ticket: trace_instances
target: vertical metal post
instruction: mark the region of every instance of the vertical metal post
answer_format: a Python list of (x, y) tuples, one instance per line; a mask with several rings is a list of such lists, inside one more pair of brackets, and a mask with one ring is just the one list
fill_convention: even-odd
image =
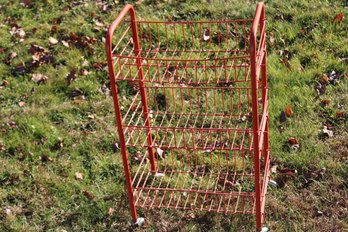
[(137, 59), (136, 57), (137, 66), (137, 70), (139, 81), (140, 92), (143, 109), (144, 116), (147, 136), (148, 149), (149, 157), (151, 168), (152, 171), (155, 171), (156, 169), (154, 153), (152, 146), (152, 136), (150, 128), (150, 120), (149, 116), (148, 109), (146, 94), (144, 82), (144, 76), (142, 67), (142, 63), (138, 33), (137, 29), (135, 11), (133, 10), (131, 11), (130, 12), (131, 20), (132, 36), (134, 45), (134, 49)]
[(259, 73), (257, 73), (256, 53), (257, 29), (261, 19), (261, 24), (264, 19), (264, 13), (263, 2), (258, 3), (250, 35), (250, 58), (251, 66), (250, 64), (251, 72), (251, 76), (252, 98), (252, 114), (253, 134), (254, 158), (255, 180), (255, 193), (256, 215), (256, 225), (257, 231), (261, 231), (262, 225), (261, 199), (261, 191), (260, 168), (260, 162), (259, 133), (259, 122), (258, 105)]
[[(260, 49), (262, 49), (264, 53), (263, 59), (261, 64), (262, 84), (262, 99), (263, 105), (264, 107), (267, 101), (268, 103), (268, 96), (267, 92), (268, 88), (267, 71), (267, 65), (266, 36), (266, 30), (264, 29), (264, 47)], [(269, 123), (268, 110), (267, 112), (265, 130), (263, 135), (261, 136), (264, 136), (263, 145), (264, 167), (267, 167), (267, 163), (269, 162)], [(261, 24), (260, 28), (266, 28), (265, 17), (265, 12), (263, 9), (261, 16)], [(263, 189), (262, 194), (262, 201), (264, 201), (265, 201), (266, 194), (267, 190), (267, 185), (263, 185), (265, 189)], [(261, 217), (261, 222), (265, 221), (264, 220), (264, 207), (265, 203), (263, 202), (262, 202)], [(265, 172), (269, 172), (269, 170), (265, 170)], [(263, 182), (267, 181), (264, 178)], [(268, 173), (267, 176), (269, 175)]]
[(119, 140), (120, 145), (123, 164), (125, 176), (126, 185), (129, 202), (131, 214), (133, 222), (137, 222), (137, 214), (134, 202), (132, 183), (129, 165), (128, 161), (128, 157), (125, 139), (123, 131), (122, 118), (117, 88), (115, 78), (114, 63), (112, 57), (112, 36), (114, 31), (124, 17), (128, 12), (133, 10), (133, 7), (130, 5), (126, 5), (120, 13), (118, 17), (114, 22), (109, 28), (107, 33), (105, 46), (107, 58), (109, 75), (111, 88), (113, 97), (113, 101), (115, 110), (115, 116), (118, 130)]

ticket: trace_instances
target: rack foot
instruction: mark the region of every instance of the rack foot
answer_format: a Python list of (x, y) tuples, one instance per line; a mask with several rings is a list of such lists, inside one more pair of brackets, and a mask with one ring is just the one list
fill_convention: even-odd
[(278, 183), (274, 180), (270, 179), (272, 180), (269, 180), (268, 185), (273, 187), (278, 188), (279, 187)]
[(262, 227), (261, 231), (259, 232), (269, 232), (269, 231), (268, 227)]
[(135, 223), (134, 224), (135, 227), (140, 227), (144, 224), (145, 220), (143, 217), (139, 217)]

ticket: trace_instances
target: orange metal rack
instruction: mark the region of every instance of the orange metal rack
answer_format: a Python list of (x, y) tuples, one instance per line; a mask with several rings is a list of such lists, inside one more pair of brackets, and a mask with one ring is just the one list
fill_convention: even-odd
[(120, 145), (131, 213), (134, 223), (142, 224), (137, 213), (137, 207), (152, 208), (170, 208), (175, 209), (219, 212), (227, 214), (255, 214), (257, 231), (261, 231), (264, 220), (265, 200), (269, 178), (268, 97), (268, 90), (266, 68), (266, 33), (264, 4), (258, 3), (254, 20), (239, 20), (155, 22), (151, 21), (137, 21), (133, 6), (127, 4), (109, 28), (106, 40), (106, 52)]

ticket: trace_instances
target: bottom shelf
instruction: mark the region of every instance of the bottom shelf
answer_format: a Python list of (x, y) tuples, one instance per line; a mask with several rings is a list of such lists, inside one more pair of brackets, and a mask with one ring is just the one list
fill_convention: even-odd
[(255, 209), (254, 176), (250, 171), (244, 170), (207, 169), (201, 165), (186, 171), (171, 168), (165, 166), (155, 172), (150, 170), (150, 165), (145, 155), (140, 162), (139, 166), (133, 177), (132, 183), (135, 206), (146, 208), (166, 208), (219, 212), (229, 214), (239, 213), (248, 214), (255, 214)]

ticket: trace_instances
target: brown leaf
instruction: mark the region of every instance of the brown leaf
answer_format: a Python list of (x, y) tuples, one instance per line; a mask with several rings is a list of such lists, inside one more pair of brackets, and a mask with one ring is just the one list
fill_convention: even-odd
[(284, 112), (287, 117), (291, 117), (293, 115), (293, 111), (291, 106), (289, 105), (285, 107)]
[(80, 69), (79, 72), (79, 74), (85, 76), (90, 74), (90, 72), (88, 70), (84, 69)]
[(297, 139), (293, 137), (292, 137), (288, 139), (288, 142), (290, 146), (290, 148), (294, 150), (295, 151), (297, 151), (300, 147), (300, 145)]
[(1, 47), (0, 48), (0, 54), (3, 54), (5, 51), (5, 49)]
[(82, 101), (81, 99), (75, 99), (75, 101), (74, 99), (72, 103), (75, 105), (79, 105), (83, 102)]
[(296, 138), (292, 137), (288, 139), (289, 144), (292, 145), (299, 144)]
[(321, 106), (326, 107), (324, 106), (328, 106), (330, 104), (331, 100), (327, 99), (325, 99), (321, 101)]
[(34, 54), (39, 53), (47, 52), (48, 51), (44, 48), (40, 46), (33, 44), (31, 44), (29, 51), (32, 55), (36, 55)]
[(31, 7), (32, 5), (32, 0), (23, 0), (21, 5), (25, 7)]
[(8, 57), (8, 59), (12, 60), (13, 59), (16, 57), (17, 57), (17, 53), (15, 52), (11, 52)]
[(86, 190), (85, 190), (82, 192), (85, 197), (90, 200), (93, 200), (94, 199), (94, 195), (88, 191)]
[(24, 75), (27, 71), (26, 67), (25, 66), (24, 62), (19, 62), (21, 63), (18, 63), (12, 71), (12, 75), (15, 76)]
[(329, 77), (325, 74), (321, 77), (320, 82), (322, 84), (329, 84)]
[(75, 34), (77, 33), (71, 32), (70, 31), (69, 37), (72, 41), (76, 41), (80, 38)]
[(345, 114), (344, 112), (336, 112), (336, 116), (335, 114), (336, 118), (343, 118)]
[(74, 98), (75, 97), (81, 96), (83, 93), (80, 89), (76, 88), (70, 92), (70, 97)]
[(326, 85), (324, 84), (319, 83), (321, 82), (317, 82), (317, 84), (315, 86), (315, 91), (318, 96), (320, 96), (324, 94), (325, 94), (326, 90)]
[(75, 179), (78, 180), (83, 180), (83, 177), (82, 173), (76, 172), (75, 175)]
[(102, 70), (103, 69), (105, 65), (104, 62), (98, 62), (100, 63), (95, 63), (92, 65), (94, 69), (98, 70)]
[(55, 151), (60, 150), (64, 147), (63, 139), (59, 137), (58, 136), (58, 141), (54, 144), (53, 149), (53, 150), (57, 150)]
[(53, 33), (57, 33), (59, 28), (58, 25), (53, 25), (51, 29), (52, 34)]
[(76, 69), (74, 69), (71, 71), (70, 72), (67, 76), (66, 79), (69, 86), (72, 82), (73, 81), (77, 78), (77, 76)]
[(334, 18), (333, 22), (338, 23), (339, 23), (343, 20), (345, 16), (344, 13), (340, 13), (338, 14), (334, 17)]
[(43, 155), (41, 156), (40, 157), (41, 161), (44, 162), (50, 162), (53, 160), (47, 155)]
[(284, 169), (279, 170), (280, 173), (284, 175), (295, 176), (293, 175), (297, 174), (297, 170), (295, 169), (284, 168)]

